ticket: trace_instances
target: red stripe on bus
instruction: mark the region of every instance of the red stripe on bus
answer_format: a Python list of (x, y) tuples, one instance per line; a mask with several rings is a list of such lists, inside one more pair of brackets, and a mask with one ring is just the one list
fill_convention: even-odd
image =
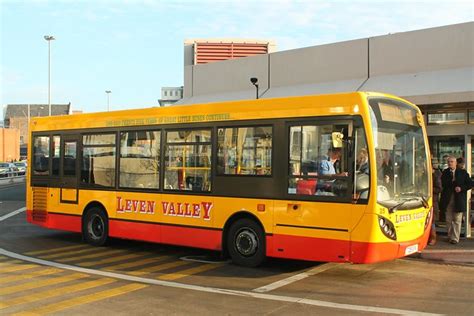
[(167, 244), (193, 247), (214, 250), (221, 250), (222, 231), (202, 228), (185, 227), (168, 225), (161, 225), (153, 223), (147, 224), (147, 223), (118, 220), (111, 219), (109, 222), (109, 235), (113, 237), (146, 241)]
[[(350, 241), (305, 237), (300, 236), (282, 235), (275, 234), (271, 237), (267, 237), (267, 256), (285, 258), (289, 258), (302, 260), (319, 261), (344, 262), (349, 262), (349, 257)], [(272, 238), (271, 242), (273, 246), (271, 250), (269, 246), (268, 240)]]
[(44, 212), (45, 214), (43, 215), (41, 220), (34, 220), (33, 213), (30, 209), (26, 211), (27, 217), (27, 221), (29, 222), (46, 228), (62, 230), (81, 233), (81, 229), (82, 223), (80, 216), (73, 216), (65, 214), (61, 214)]

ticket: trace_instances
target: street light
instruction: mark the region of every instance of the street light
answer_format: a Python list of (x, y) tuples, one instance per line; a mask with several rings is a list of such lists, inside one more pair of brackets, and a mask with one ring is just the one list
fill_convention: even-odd
[(54, 36), (46, 35), (45, 34), (44, 38), (48, 43), (48, 100), (49, 116), (51, 116), (51, 45), (50, 45), (52, 40), (55, 40)]
[(107, 111), (111, 110), (110, 109), (109, 107), (110, 105), (110, 101), (109, 103), (110, 99), (109, 96), (112, 91), (111, 90), (107, 90), (105, 91), (107, 95)]
[(250, 81), (256, 88), (256, 99), (259, 99), (259, 95), (258, 90), (259, 92), (258, 78), (254, 77), (252, 77), (251, 76)]

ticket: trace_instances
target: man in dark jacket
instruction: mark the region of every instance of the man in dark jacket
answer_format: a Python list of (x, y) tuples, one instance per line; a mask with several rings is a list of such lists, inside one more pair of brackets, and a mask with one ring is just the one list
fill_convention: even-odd
[(439, 205), (440, 209), (446, 213), (446, 220), (448, 231), (448, 238), (450, 243), (455, 244), (459, 242), (462, 220), (463, 212), (466, 212), (467, 208), (467, 190), (469, 190), (471, 186), (471, 181), (469, 175), (465, 169), (456, 168), (457, 160), (453, 157), (448, 157), (448, 167), (443, 172), (441, 177), (442, 187), (441, 197)]

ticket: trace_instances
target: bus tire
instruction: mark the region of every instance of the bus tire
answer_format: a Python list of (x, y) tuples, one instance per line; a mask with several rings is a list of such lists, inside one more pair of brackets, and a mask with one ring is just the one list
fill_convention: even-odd
[(230, 228), (227, 238), (227, 250), (233, 262), (238, 265), (249, 267), (256, 267), (263, 263), (265, 259), (265, 238), (263, 230), (261, 226), (253, 220), (248, 218), (242, 218), (233, 223)]
[(93, 207), (87, 211), (82, 224), (82, 231), (84, 240), (88, 243), (94, 246), (102, 246), (106, 244), (108, 237), (108, 219), (104, 210), (98, 207)]

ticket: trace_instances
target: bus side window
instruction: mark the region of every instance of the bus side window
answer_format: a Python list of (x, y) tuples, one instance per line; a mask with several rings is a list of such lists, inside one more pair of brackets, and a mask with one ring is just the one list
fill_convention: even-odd
[(33, 138), (33, 175), (49, 175), (49, 168), (50, 146), (50, 136), (38, 136)]
[(160, 150), (160, 131), (130, 131), (128, 132), (121, 132), (120, 137), (120, 164), (119, 183), (121, 188), (132, 188), (155, 189), (159, 189)]
[[(111, 187), (115, 186), (115, 134), (109, 133), (105, 133), (101, 134), (88, 134), (83, 136), (83, 149), (81, 167), (81, 182), (84, 184), (96, 186)], [(69, 158), (71, 162), (76, 158), (75, 149), (71, 148), (71, 152), (64, 157)], [(69, 169), (71, 174), (73, 171)], [(65, 148), (65, 153), (68, 148)]]
[(211, 129), (204, 129), (202, 130), (190, 130), (168, 131), (166, 133), (165, 159), (164, 188), (166, 190), (190, 191), (207, 192), (211, 191)]
[(241, 175), (268, 176), (272, 174), (272, 126), (259, 126), (257, 127), (242, 127), (218, 128), (218, 149), (217, 154), (218, 158), (217, 175)]
[(356, 154), (355, 159), (355, 168), (354, 187), (355, 189), (353, 198), (357, 200), (367, 200), (368, 198), (370, 179), (370, 164), (367, 143), (365, 133), (363, 128), (359, 127), (354, 130), (354, 140), (355, 138), (354, 146), (355, 146), (354, 150)]
[(347, 149), (347, 142), (343, 141), (336, 147), (334, 147), (333, 136), (336, 132), (343, 139), (347, 139), (348, 135), (348, 125), (326, 124), (328, 125), (310, 125), (292, 126), (289, 131), (290, 133), (289, 156), (289, 173), (288, 194), (323, 196), (348, 197), (348, 174)]

